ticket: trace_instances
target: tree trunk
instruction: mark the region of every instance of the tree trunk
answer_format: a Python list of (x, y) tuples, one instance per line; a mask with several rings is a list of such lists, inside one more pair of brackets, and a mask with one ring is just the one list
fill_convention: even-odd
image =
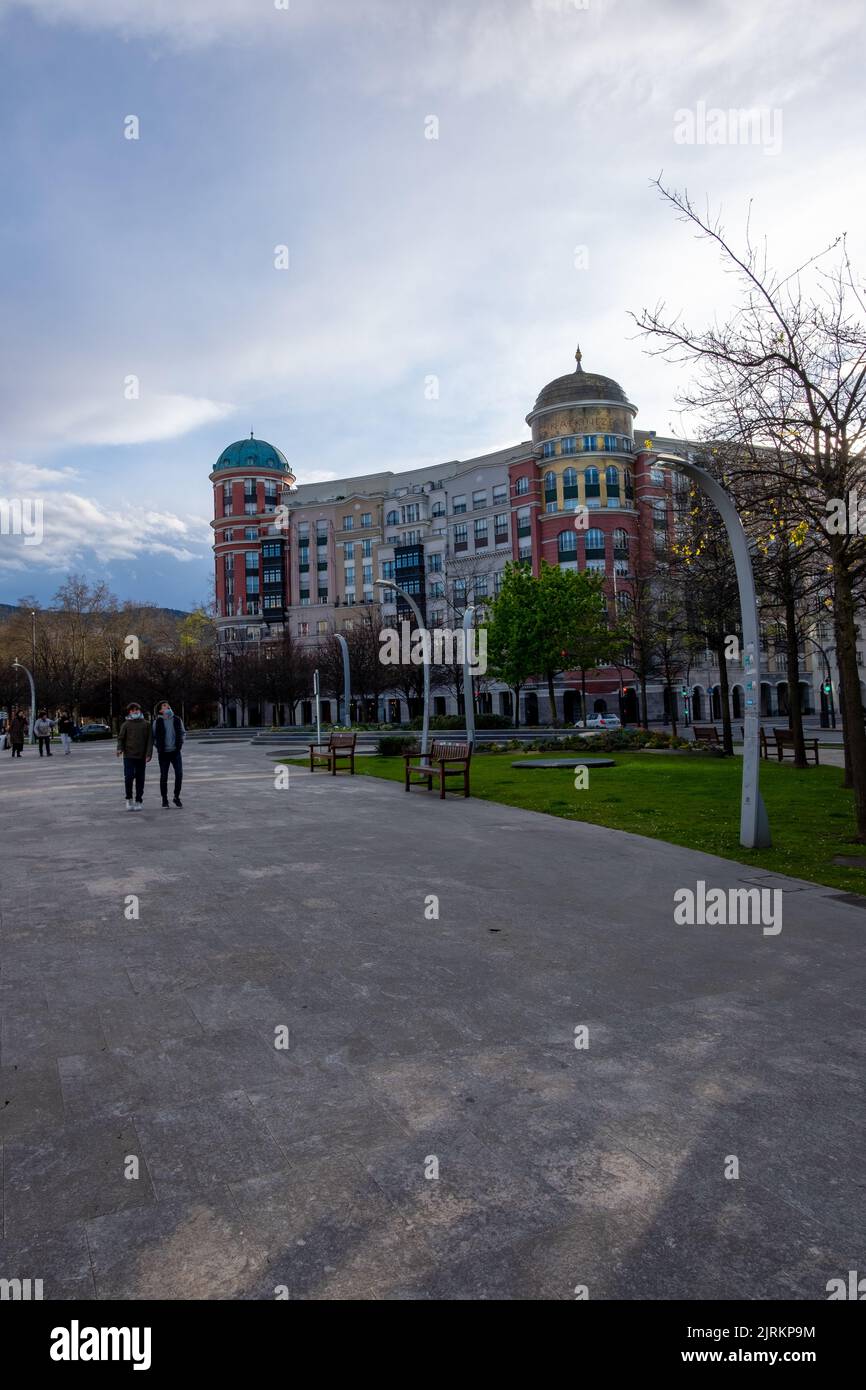
[(837, 543), (833, 554), (836, 622), (837, 628), (837, 665), (841, 677), (845, 745), (848, 750), (855, 806), (856, 838), (857, 842), (866, 842), (866, 735), (857, 661), (855, 605), (851, 578), (840, 547)]
[(547, 677), (548, 691), (551, 723), (555, 723), (558, 717), (554, 686), (554, 672), (548, 672)]
[(792, 597), (788, 595), (785, 606), (786, 640), (786, 669), (788, 688), (789, 718), (789, 728), (793, 734), (794, 767), (805, 769), (808, 765), (805, 751), (799, 678), (800, 671), (797, 638), (797, 622), (795, 605)]
[(641, 675), (640, 680), (641, 726), (647, 732), (649, 727), (648, 714), (648, 700), (647, 679), (645, 675)]
[(581, 675), (581, 686), (582, 708), (582, 719), (584, 730), (586, 727), (587, 714), (586, 705), (586, 671), (582, 668)]
[(733, 743), (730, 704), (730, 693), (729, 681), (725, 651), (725, 634), (721, 633), (717, 637), (716, 653), (719, 669), (720, 700), (723, 729), (723, 749), (726, 756), (733, 756)]
[(672, 733), (672, 737), (676, 738), (678, 734), (677, 717), (676, 713), (675, 694), (669, 678), (667, 682), (668, 695), (669, 697), (668, 702), (671, 726)]
[(520, 726), (520, 707), (519, 702), (520, 692), (522, 687), (519, 685), (511, 687), (514, 697), (514, 712), (513, 727), (517, 730)]

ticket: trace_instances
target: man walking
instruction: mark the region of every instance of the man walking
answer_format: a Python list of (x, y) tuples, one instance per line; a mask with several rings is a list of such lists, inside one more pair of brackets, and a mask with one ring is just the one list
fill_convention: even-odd
[(53, 729), (53, 721), (48, 717), (47, 711), (41, 710), (34, 724), (34, 729), (38, 742), (40, 758), (45, 754), (51, 758), (51, 740)]
[[(142, 806), (146, 767), (152, 756), (153, 739), (150, 721), (144, 718), (140, 705), (132, 701), (127, 708), (126, 717), (120, 728), (116, 753), (118, 757), (123, 756), (123, 765), (127, 811), (139, 811)], [(133, 786), (136, 794), (133, 802)]]
[(71, 750), (71, 743), (74, 732), (74, 723), (70, 715), (64, 710), (59, 713), (56, 721), (64, 755), (69, 755)]
[(181, 718), (174, 713), (168, 700), (158, 703), (156, 718), (153, 725), (153, 737), (157, 751), (160, 770), (160, 789), (163, 808), (169, 808), (168, 793), (168, 775), (170, 766), (174, 771), (173, 799), (175, 807), (182, 808), (180, 796), (183, 775), (181, 749), (185, 738), (185, 729)]
[(16, 757), (21, 758), (25, 738), (27, 731), (26, 719), (18, 708), (13, 708), (11, 714), (8, 730), (13, 758)]

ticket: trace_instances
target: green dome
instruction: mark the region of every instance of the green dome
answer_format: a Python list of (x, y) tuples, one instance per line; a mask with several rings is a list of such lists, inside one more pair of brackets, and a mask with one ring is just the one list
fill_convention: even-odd
[(250, 438), (234, 442), (222, 452), (212, 471), (233, 468), (244, 468), (253, 472), (270, 471), (288, 474), (292, 473), (291, 467), (282, 452), (266, 441), (254, 438), (251, 434)]

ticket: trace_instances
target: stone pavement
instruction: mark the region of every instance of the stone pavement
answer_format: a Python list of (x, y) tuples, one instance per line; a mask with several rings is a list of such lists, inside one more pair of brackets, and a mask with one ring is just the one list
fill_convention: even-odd
[[(295, 1298), (552, 1298), (650, 1298), (826, 1298), (826, 1281), (864, 1268), (863, 1064), (866, 1047), (863, 947), (866, 911), (835, 892), (634, 836), (478, 801), (435, 797), (382, 781), (291, 770), (289, 788), (277, 791), (266, 750), (188, 744), (184, 810), (160, 809), (152, 763), (143, 814), (126, 814), (112, 745), (78, 747), (71, 758), (0, 757), (0, 891), (3, 1198), (0, 1278), (42, 1278), (49, 1298), (274, 1298), (276, 1288)], [(756, 926), (675, 926), (673, 892), (701, 878), (710, 886), (783, 886), (784, 929), (772, 937)], [(128, 894), (140, 899), (139, 920), (124, 916)], [(588, 1049), (574, 1047), (579, 1026), (588, 1026)]]

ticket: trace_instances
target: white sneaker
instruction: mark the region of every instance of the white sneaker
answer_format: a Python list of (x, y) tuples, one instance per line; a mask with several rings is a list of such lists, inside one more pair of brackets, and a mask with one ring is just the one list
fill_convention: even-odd
[(126, 811), (132, 811), (136, 808), (132, 800), (133, 799), (126, 799)]
[(132, 808), (134, 811), (139, 812), (143, 810), (143, 804), (137, 801), (133, 803)]

